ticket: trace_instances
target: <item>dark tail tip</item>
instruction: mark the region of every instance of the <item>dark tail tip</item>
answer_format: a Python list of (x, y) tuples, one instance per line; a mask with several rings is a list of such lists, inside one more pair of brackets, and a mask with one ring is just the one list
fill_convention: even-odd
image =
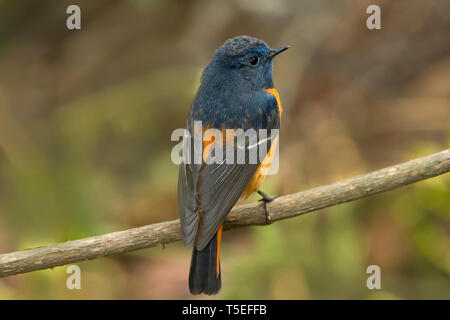
[(189, 278), (189, 289), (192, 294), (199, 294), (203, 293), (209, 295), (217, 294), (221, 288), (221, 280), (220, 261), (219, 264), (219, 273), (217, 274), (217, 233), (204, 249), (200, 251), (194, 247), (191, 262)]

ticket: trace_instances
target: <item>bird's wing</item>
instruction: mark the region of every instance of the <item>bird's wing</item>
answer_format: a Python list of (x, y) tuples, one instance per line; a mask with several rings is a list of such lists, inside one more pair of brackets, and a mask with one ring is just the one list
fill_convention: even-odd
[(198, 250), (202, 250), (208, 243), (224, 220), (227, 214), (239, 199), (255, 173), (260, 163), (260, 160), (255, 164), (217, 164), (205, 165), (200, 172), (198, 188), (199, 202), (199, 220), (195, 242), (195, 245)]
[[(207, 164), (205, 160), (201, 165), (183, 164), (180, 167), (178, 191), (179, 210), (184, 242), (186, 246), (195, 241), (196, 250), (202, 250), (210, 241), (230, 210), (239, 199), (267, 153), (278, 132), (271, 132), (270, 129), (278, 129), (280, 119), (276, 112), (269, 114), (261, 112), (259, 121), (254, 121), (252, 127), (257, 133), (259, 129), (268, 129), (266, 147), (254, 162), (249, 163), (249, 157), (262, 142), (257, 135), (257, 141), (248, 141), (244, 146), (233, 143), (232, 151), (236, 159), (239, 153), (241, 161), (234, 161), (228, 164), (225, 160), (218, 163)], [(212, 156), (214, 148), (206, 148), (203, 143), (203, 156), (204, 160)], [(226, 144), (222, 145), (222, 155), (226, 155)], [(274, 98), (271, 102), (277, 104)], [(245, 130), (250, 128), (241, 128)]]
[(183, 241), (186, 246), (189, 246), (195, 240), (198, 216), (198, 207), (196, 199), (196, 192), (200, 169), (201, 165), (197, 164), (188, 164), (182, 163), (179, 168), (178, 189), (178, 201), (179, 211)]

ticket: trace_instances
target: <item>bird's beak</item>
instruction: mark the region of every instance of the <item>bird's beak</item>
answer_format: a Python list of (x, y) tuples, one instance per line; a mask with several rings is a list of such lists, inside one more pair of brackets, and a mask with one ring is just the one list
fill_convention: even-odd
[(289, 44), (288, 46), (280, 47), (281, 48), (271, 49), (270, 51), (269, 58), (272, 58), (282, 52), (290, 48)]

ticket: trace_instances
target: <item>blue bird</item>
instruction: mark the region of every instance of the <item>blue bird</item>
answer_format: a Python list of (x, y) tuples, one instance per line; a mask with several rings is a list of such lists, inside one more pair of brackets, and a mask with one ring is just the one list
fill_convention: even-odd
[[(203, 137), (201, 163), (182, 163), (179, 170), (178, 193), (178, 201), (182, 235), (185, 246), (194, 244), (189, 277), (189, 289), (192, 294), (204, 293), (210, 295), (218, 293), (221, 287), (220, 251), (223, 223), (230, 210), (240, 198), (245, 198), (256, 191), (262, 196), (265, 203), (266, 214), (268, 218), (268, 203), (276, 197), (269, 196), (258, 189), (265, 178), (264, 169), (270, 166), (277, 144), (278, 135), (269, 135), (269, 145), (264, 154), (263, 160), (258, 159), (255, 164), (249, 161), (250, 142), (246, 141), (246, 163), (231, 163), (225, 162), (207, 163), (206, 159), (212, 154), (211, 147), (214, 140)], [(274, 57), (290, 47), (287, 46), (272, 50), (264, 41), (247, 36), (239, 36), (228, 40), (216, 50), (214, 57), (203, 72), (200, 85), (188, 115), (187, 129), (193, 137), (196, 131), (195, 122), (202, 121), (202, 135), (209, 129), (217, 129), (224, 133), (228, 129), (257, 130), (264, 129), (271, 130), (280, 128), (282, 108), (278, 93), (274, 87), (272, 78)], [(231, 142), (224, 140), (223, 147)]]

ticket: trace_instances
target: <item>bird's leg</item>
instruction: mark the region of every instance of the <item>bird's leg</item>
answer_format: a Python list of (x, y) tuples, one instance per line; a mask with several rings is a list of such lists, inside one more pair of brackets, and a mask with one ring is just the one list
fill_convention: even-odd
[(258, 201), (264, 201), (266, 219), (266, 223), (269, 224), (271, 223), (271, 217), (270, 217), (268, 204), (278, 197), (279, 196), (272, 196), (268, 195), (262, 191), (261, 190), (257, 190), (257, 193), (263, 197)]

